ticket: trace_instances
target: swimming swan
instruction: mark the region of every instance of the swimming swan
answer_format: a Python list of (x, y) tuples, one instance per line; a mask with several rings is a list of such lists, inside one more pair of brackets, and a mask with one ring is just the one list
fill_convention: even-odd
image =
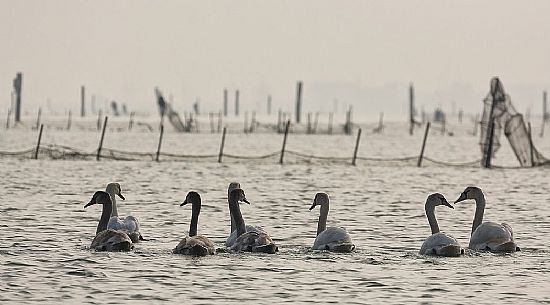
[(119, 196), (122, 200), (125, 200), (124, 196), (121, 193), (121, 188), (119, 183), (109, 183), (106, 188), (106, 192), (110, 195), (113, 206), (110, 219), (108, 223), (107, 228), (119, 231), (123, 231), (127, 233), (134, 243), (136, 243), (144, 239), (139, 231), (139, 221), (135, 217), (130, 215), (124, 218), (119, 217), (117, 208), (116, 199), (115, 195)]
[(435, 215), (435, 207), (441, 205), (454, 209), (454, 207), (448, 203), (444, 196), (438, 193), (434, 193), (427, 198), (425, 205), (425, 212), (431, 229), (432, 235), (427, 238), (422, 245), (419, 254), (424, 255), (430, 255), (447, 256), (451, 257), (456, 256), (460, 256), (464, 252), (463, 250), (455, 238), (450, 235), (440, 232), (440, 230)]
[(187, 195), (184, 201), (180, 206), (183, 206), (189, 203), (192, 203), (192, 215), (189, 232), (189, 235), (182, 239), (173, 252), (179, 254), (198, 256), (205, 256), (209, 254), (215, 254), (215, 248), (213, 243), (206, 237), (202, 235), (197, 235), (198, 220), (201, 207), (201, 197), (197, 192), (191, 191)]
[(242, 189), (236, 188), (231, 191), (229, 197), (229, 206), (230, 212), (235, 222), (237, 235), (235, 242), (230, 246), (230, 250), (240, 252), (238, 251), (257, 252), (268, 253), (272, 254), (279, 250), (268, 234), (264, 232), (260, 232), (252, 231), (246, 232), (244, 220), (240, 211), (239, 202), (240, 200), (249, 204)]
[[(231, 221), (231, 229), (230, 234), (227, 239), (225, 243), (226, 247), (231, 247), (237, 238), (237, 235), (236, 226), (232, 216), (230, 217)], [(248, 232), (256, 232), (260, 233), (261, 232), (266, 233), (261, 226), (246, 225), (245, 227), (245, 231)], [(241, 188), (240, 184), (236, 182), (233, 182), (229, 184), (228, 191), (228, 201), (230, 192), (234, 189)]]
[(112, 209), (112, 203), (109, 194), (102, 191), (98, 191), (93, 196), (89, 203), (87, 203), (83, 208), (96, 204), (102, 204), (102, 214), (96, 231), (96, 235), (91, 244), (90, 248), (100, 251), (128, 251), (133, 248), (133, 244), (128, 235), (123, 232), (111, 229), (107, 229), (107, 223), (110, 217)]
[(350, 236), (344, 227), (333, 227), (325, 228), (329, 210), (329, 196), (325, 193), (316, 193), (312, 206), (308, 209), (311, 211), (315, 206), (320, 205), (321, 207), (317, 230), (317, 235), (312, 249), (317, 250), (325, 250), (337, 252), (352, 252), (355, 248)]
[(469, 199), (474, 199), (476, 204), (475, 216), (473, 221), (469, 248), (475, 250), (486, 250), (494, 252), (510, 252), (521, 251), (514, 241), (512, 228), (506, 223), (499, 224), (494, 222), (483, 222), (484, 211), (486, 203), (484, 195), (480, 188), (471, 186), (469, 186), (462, 192), (460, 196), (455, 202), (456, 203)]

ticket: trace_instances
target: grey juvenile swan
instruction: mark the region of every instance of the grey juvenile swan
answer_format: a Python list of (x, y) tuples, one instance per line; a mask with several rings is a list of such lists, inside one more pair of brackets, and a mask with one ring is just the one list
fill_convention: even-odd
[(229, 209), (236, 226), (237, 237), (234, 243), (229, 248), (233, 251), (259, 252), (272, 254), (279, 250), (267, 233), (263, 232), (250, 231), (246, 232), (244, 220), (240, 211), (239, 200), (250, 204), (246, 199), (244, 191), (239, 188), (231, 190), (229, 197)]
[(182, 239), (173, 252), (177, 254), (181, 254), (197, 256), (205, 256), (209, 254), (215, 254), (215, 248), (213, 243), (206, 237), (202, 235), (197, 235), (198, 220), (201, 207), (201, 197), (197, 192), (191, 191), (187, 195), (184, 201), (180, 206), (183, 206), (190, 203), (192, 204), (192, 216), (190, 224), (189, 235)]
[[(230, 215), (231, 227), (230, 235), (228, 237), (225, 243), (226, 247), (231, 247), (237, 238), (237, 232), (235, 222), (232, 215)], [(245, 231), (248, 232), (253, 232), (264, 233), (268, 234), (259, 226), (247, 225), (245, 227)], [(228, 199), (229, 201), (229, 196), (231, 191), (235, 189), (239, 189), (241, 188), (240, 184), (236, 182), (233, 182), (229, 184), (228, 191)]]
[(111, 229), (107, 229), (107, 225), (112, 211), (112, 203), (109, 194), (102, 191), (98, 191), (93, 196), (89, 203), (87, 203), (83, 208), (96, 204), (102, 204), (102, 214), (96, 231), (96, 235), (91, 244), (90, 248), (100, 251), (130, 251), (133, 247), (133, 243), (127, 234), (123, 232)]
[(473, 221), (469, 248), (475, 250), (486, 250), (494, 252), (513, 252), (521, 250), (514, 241), (512, 228), (506, 223), (499, 224), (494, 222), (483, 222), (484, 211), (486, 203), (484, 195), (480, 188), (471, 186), (469, 186), (462, 192), (460, 196), (455, 202), (456, 203), (469, 199), (474, 199), (476, 204), (475, 216)]
[(106, 188), (106, 192), (110, 195), (113, 206), (110, 218), (106, 228), (113, 229), (119, 231), (123, 231), (127, 233), (134, 243), (144, 240), (140, 232), (140, 228), (139, 221), (135, 217), (130, 215), (124, 218), (119, 218), (115, 195), (120, 197), (123, 200), (125, 200), (124, 196), (121, 193), (121, 188), (119, 183), (109, 183)]
[(312, 249), (317, 250), (325, 250), (337, 252), (352, 252), (355, 248), (350, 236), (344, 227), (331, 227), (327, 228), (326, 225), (329, 209), (329, 196), (325, 193), (316, 193), (312, 206), (308, 209), (311, 211), (317, 205), (321, 206), (320, 214), (318, 222), (317, 235)]
[(455, 238), (445, 233), (440, 232), (440, 231), (435, 214), (435, 207), (441, 205), (454, 209), (453, 206), (448, 203), (444, 196), (438, 193), (435, 193), (428, 196), (425, 205), (425, 212), (431, 229), (432, 235), (427, 238), (422, 245), (419, 253), (422, 255), (428, 255), (449, 256), (451, 257), (463, 255), (463, 250)]

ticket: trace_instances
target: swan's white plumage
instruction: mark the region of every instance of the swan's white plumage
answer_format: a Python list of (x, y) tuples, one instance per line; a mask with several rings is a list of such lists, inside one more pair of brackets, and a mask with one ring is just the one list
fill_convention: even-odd
[[(261, 227), (259, 226), (247, 225), (245, 226), (246, 232), (250, 232), (263, 233), (267, 234), (267, 232)], [(227, 246), (225, 247), (229, 247), (233, 246), (233, 245), (237, 239), (237, 230), (234, 230), (229, 236), (226, 241), (225, 245)]]
[(449, 246), (453, 246), (458, 247), (460, 253), (460, 246), (457, 240), (452, 236), (442, 232), (437, 233), (433, 234), (426, 239), (422, 245), (419, 253), (422, 255), (443, 255), (442, 250), (449, 247)]
[(498, 251), (500, 246), (511, 242), (514, 243), (513, 237), (513, 233), (511, 228), (507, 223), (500, 224), (493, 222), (484, 222), (476, 228), (471, 237), (469, 245), (469, 248), (475, 250), (485, 250)]
[(312, 249), (317, 250), (325, 250), (334, 251), (343, 245), (348, 244), (353, 245), (351, 238), (346, 229), (342, 227), (329, 227), (320, 233), (316, 238), (313, 245)]
[(139, 222), (136, 218), (132, 216), (128, 216), (124, 218), (121, 218), (117, 216), (112, 216), (109, 221), (107, 228), (110, 229), (128, 232), (129, 233), (138, 232), (139, 234)]

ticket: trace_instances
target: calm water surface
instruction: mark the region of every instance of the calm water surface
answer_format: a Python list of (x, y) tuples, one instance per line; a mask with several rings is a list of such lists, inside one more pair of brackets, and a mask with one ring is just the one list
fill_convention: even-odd
[[(420, 169), (412, 162), (392, 163), (361, 161), (354, 167), (345, 162), (300, 159), (289, 155), (287, 164), (277, 165), (278, 157), (259, 160), (241, 160), (228, 158), (220, 165), (213, 159), (163, 162), (131, 161), (53, 160), (46, 157), (36, 159), (0, 157), (0, 229), (0, 303), (142, 303), (183, 302), (200, 304), (223, 303), (488, 303), (550, 303), (550, 248), (548, 244), (550, 207), (548, 168), (486, 170), (475, 167), (457, 167), (441, 166), (428, 162)], [(512, 254), (468, 253), (459, 259), (418, 256), (417, 252), (430, 231), (423, 209), (426, 196), (437, 191), (454, 201), (467, 185), (477, 185), (484, 190), (488, 201), (484, 220), (510, 223), (522, 252)], [(191, 208), (178, 206), (190, 189), (202, 194), (203, 204), (199, 224), (199, 233), (208, 236), (221, 248), (229, 231), (226, 187), (230, 181), (239, 181), (252, 204), (241, 207), (246, 224), (262, 225), (278, 243), (280, 251), (276, 255), (220, 253), (203, 259), (172, 255), (171, 251), (188, 230)], [(120, 183), (127, 201), (119, 201), (119, 213), (135, 215), (140, 220), (144, 237), (150, 240), (139, 244), (129, 253), (102, 253), (88, 250), (101, 212), (99, 206), (82, 209), (93, 193), (113, 181)], [(320, 191), (327, 192), (332, 200), (328, 225), (346, 226), (358, 250), (350, 255), (309, 251), (315, 236), (318, 210), (308, 211), (315, 193)], [(381, 135), (365, 134), (358, 155), (372, 157), (400, 157), (418, 155), (422, 131), (409, 138), (405, 129)], [(466, 126), (451, 137), (432, 132), (425, 154), (438, 160), (465, 162), (479, 159), (478, 139), (468, 135)], [(288, 149), (321, 156), (351, 156), (355, 138), (344, 136), (290, 136)], [(439, 206), (436, 212), (442, 230), (455, 236), (463, 246), (467, 246), (474, 209), (474, 202), (466, 201), (451, 209)], [(217, 154), (220, 135), (181, 135), (167, 133), (163, 146), (168, 153)], [(240, 155), (259, 155), (280, 150), (281, 135), (233, 135), (228, 135), (226, 153)], [(156, 150), (158, 135), (142, 132), (109, 132), (105, 147), (148, 152)], [(99, 135), (93, 132), (49, 130), (44, 136), (43, 142), (67, 145), (89, 151), (95, 149)], [(0, 135), (0, 150), (11, 151), (33, 147), (37, 131), (11, 130)], [(496, 162), (503, 165), (517, 165), (509, 148), (503, 147)], [(534, 139), (542, 153), (550, 156), (550, 146), (547, 139)]]

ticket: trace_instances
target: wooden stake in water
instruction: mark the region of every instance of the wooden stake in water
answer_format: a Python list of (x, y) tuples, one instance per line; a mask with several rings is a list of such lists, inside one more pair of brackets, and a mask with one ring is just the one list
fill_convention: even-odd
[(67, 130), (70, 130), (71, 126), (72, 116), (72, 111), (69, 111), (68, 116)]
[(99, 110), (98, 114), (97, 125), (97, 130), (99, 131), (101, 127), (101, 120), (102, 114), (102, 110)]
[(9, 129), (10, 123), (11, 109), (8, 109), (8, 112), (6, 124), (6, 129)]
[(307, 134), (311, 134), (312, 133), (311, 118), (311, 114), (312, 113), (308, 112), (307, 117)]
[(99, 145), (97, 153), (96, 160), (98, 161), (100, 160), (100, 156), (104, 139), (106, 127), (107, 126), (108, 116), (105, 116), (103, 124), (102, 134), (101, 136)]
[(38, 157), (39, 150), (40, 146), (41, 140), (43, 129), (43, 124), (41, 124), (40, 127), (39, 135), (37, 143), (37, 145), (34, 156), (34, 159), (37, 159)]
[(497, 91), (500, 87), (500, 81), (497, 77), (491, 81), (491, 88), (492, 102), (489, 117), (488, 127), (487, 134), (486, 142), (487, 144), (487, 148), (484, 155), (485, 157), (485, 161), (484, 168), (491, 168), (491, 160), (493, 149), (494, 127), (494, 119), (493, 115), (496, 102), (496, 97)]
[(135, 112), (131, 112), (130, 115), (129, 121), (128, 130), (132, 130), (133, 125), (134, 121), (134, 118)]
[(158, 146), (156, 154), (156, 159), (155, 159), (158, 163), (160, 154), (161, 149), (162, 139), (163, 139), (164, 127), (162, 124), (160, 127), (160, 133)]
[(218, 159), (218, 163), (222, 163), (223, 152), (224, 148), (226, 132), (226, 127), (223, 128), (223, 129), (221, 145), (220, 146), (219, 156)]
[(219, 111), (218, 116), (217, 128), (217, 132), (219, 133), (221, 132), (222, 120), (222, 113), (223, 112)]
[(256, 112), (254, 111), (253, 110), (252, 115), (250, 127), (250, 133), (254, 132), (256, 125)]
[(475, 136), (477, 135), (477, 131), (479, 122), (479, 114), (476, 114), (475, 120), (474, 122), (474, 126), (473, 135)]
[(210, 126), (211, 133), (215, 133), (214, 120), (214, 114), (211, 112), (209, 112), (209, 116)]
[(410, 105), (409, 106), (410, 116), (409, 121), (410, 119), (410, 127), (409, 131), (410, 135), (413, 135), (414, 127), (414, 87), (412, 83), (411, 82), (409, 89), (409, 101)]
[(359, 146), (360, 140), (362, 129), (360, 128), (359, 127), (358, 132), (354, 152), (352, 161), (352, 165), (355, 166), (356, 164), (356, 160)]
[(248, 133), (248, 113), (246, 110), (244, 120), (244, 132), (245, 134)]
[(227, 117), (228, 111), (228, 93), (227, 89), (224, 88), (223, 97), (223, 114), (226, 118)]
[(426, 126), (425, 132), (424, 136), (421, 150), (417, 164), (418, 167), (421, 167), (421, 165), (423, 158), (426, 142), (430, 127), (430, 122), (428, 122)]
[(281, 133), (281, 128), (282, 116), (282, 112), (280, 108), (278, 111), (277, 131), (279, 133)]
[(239, 90), (236, 90), (235, 93), (235, 116), (238, 116), (239, 114)]
[(280, 164), (283, 164), (285, 148), (286, 148), (286, 143), (289, 129), (290, 121), (289, 119), (286, 124), (285, 130), (283, 143), (280, 158)]
[(301, 118), (302, 100), (302, 85), (303, 85), (301, 81), (300, 80), (297, 84), (296, 95), (296, 122), (299, 123), (301, 122)]
[(316, 112), (315, 114), (315, 118), (313, 126), (313, 133), (317, 133), (318, 122), (319, 118), (319, 112)]
[(85, 86), (81, 86), (81, 117), (85, 117)]
[(545, 124), (548, 116), (547, 111), (547, 93), (545, 90), (543, 93), (543, 108), (542, 121), (542, 125), (540, 133), (540, 137), (543, 137), (544, 135)]
[(530, 148), (530, 152), (531, 166), (533, 167), (535, 166), (534, 157), (534, 151), (532, 137), (532, 133), (531, 124), (532, 123), (528, 122), (528, 132)]

